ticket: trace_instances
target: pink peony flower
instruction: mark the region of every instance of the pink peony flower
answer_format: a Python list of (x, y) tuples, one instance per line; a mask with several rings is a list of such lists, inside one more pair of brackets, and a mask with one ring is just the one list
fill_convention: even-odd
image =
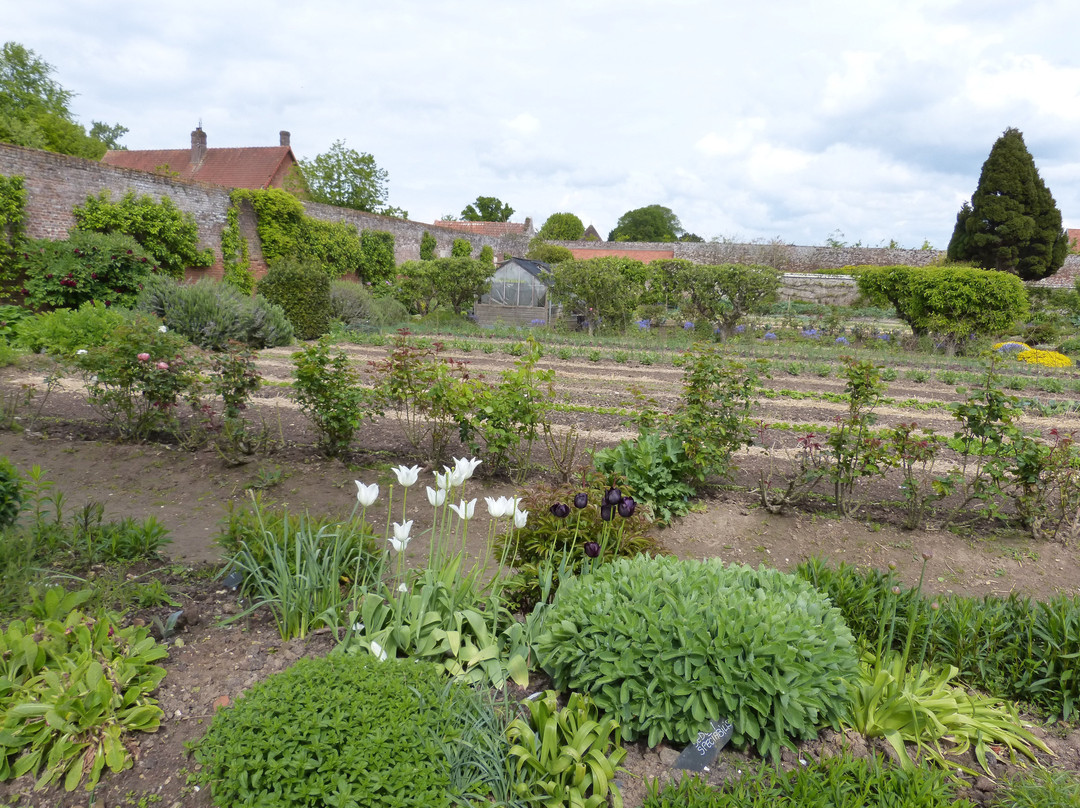
[(138, 361), (149, 361), (150, 357), (149, 353), (141, 353), (137, 355)]
[(162, 361), (157, 363), (156, 367), (160, 370), (169, 370), (169, 363)]

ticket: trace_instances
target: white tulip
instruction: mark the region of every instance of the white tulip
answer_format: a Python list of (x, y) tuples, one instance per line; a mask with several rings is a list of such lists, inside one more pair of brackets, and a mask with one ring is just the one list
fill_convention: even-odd
[(391, 469), (395, 474), (400, 485), (408, 487), (416, 483), (420, 469), (420, 466), (415, 465), (411, 467), (401, 465)]
[(479, 458), (454, 458), (455, 467), (454, 471), (462, 476), (463, 480), (467, 480), (471, 478), (475, 470), (482, 462)]
[(358, 501), (363, 507), (367, 507), (371, 505), (377, 500), (379, 493), (379, 488), (378, 484), (365, 485), (358, 480), (354, 480), (358, 488), (357, 497)]
[(463, 499), (458, 505), (452, 504), (449, 506), (462, 521), (467, 521), (473, 517), (477, 500), (475, 498), (466, 503)]
[(403, 582), (398, 585), (397, 592), (404, 594), (408, 592), (408, 586)]
[(445, 503), (447, 495), (447, 491), (444, 489), (435, 490), (428, 486), (426, 487), (427, 497), (430, 505), (435, 508), (441, 507)]
[(394, 537), (389, 539), (394, 550), (401, 553), (407, 546), (410, 540), (410, 535), (413, 519), (402, 523), (393, 523), (393, 531)]
[(168, 330), (166, 326), (165, 325), (161, 325), (157, 330), (161, 333), (166, 333)]
[(506, 497), (500, 497), (497, 499), (490, 497), (485, 497), (485, 500), (489, 514), (495, 518), (500, 518), (513, 512), (513, 507), (508, 502)]
[(514, 510), (514, 522), (515, 528), (520, 529), (526, 527), (529, 512), (527, 511)]
[(370, 647), (371, 653), (380, 661), (385, 661), (388, 657), (387, 653), (377, 641), (370, 641)]
[(437, 472), (434, 473), (436, 487), (445, 494), (445, 492), (454, 486), (454, 482), (452, 480), (452, 471), (444, 466), (445, 471), (441, 474)]

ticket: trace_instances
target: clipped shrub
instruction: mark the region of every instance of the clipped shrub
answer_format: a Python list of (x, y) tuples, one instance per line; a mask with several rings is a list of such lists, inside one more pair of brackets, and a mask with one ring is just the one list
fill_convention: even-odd
[(363, 230), (360, 235), (361, 261), (357, 274), (359, 279), (370, 284), (380, 284), (393, 277), (395, 270), (395, 258), (394, 254), (395, 238), (392, 233), (385, 231)]
[(685, 744), (710, 727), (708, 719), (731, 720), (735, 745), (753, 744), (759, 754), (779, 759), (781, 748), (794, 748), (793, 739), (814, 738), (820, 726), (839, 727), (850, 697), (847, 682), (857, 671), (857, 653), (852, 635), (829, 600), (804, 581), (774, 570), (724, 565), (718, 558), (702, 561), (642, 556), (602, 565), (590, 574), (561, 583), (536, 644), (538, 659), (556, 687), (589, 693), (603, 714), (618, 720), (626, 738), (645, 737), (651, 747), (663, 741)]
[(280, 307), (293, 327), (296, 338), (304, 340), (316, 339), (328, 332), (330, 320), (330, 277), (315, 264), (289, 259), (281, 259), (272, 263), (267, 273), (257, 284), (257, 291), (270, 303)]
[(472, 244), (466, 239), (459, 238), (452, 240), (451, 257), (456, 258), (470, 258), (472, 251)]
[(955, 266), (933, 267), (889, 266), (864, 266), (851, 268), (861, 293), (867, 296), (874, 305), (894, 305), (899, 318), (910, 325), (915, 335), (936, 334), (957, 341), (976, 335), (1008, 333), (1015, 322), (1029, 311), (1028, 298), (1022, 280), (1009, 273)]
[(293, 327), (281, 307), (270, 303), (260, 295), (251, 297), (230, 286), (204, 278), (194, 284), (181, 284), (165, 276), (148, 280), (135, 307), (160, 317), (167, 327), (183, 335), (193, 343), (206, 350), (221, 351), (231, 340), (256, 349), (286, 345), (292, 341)]
[(689, 265), (677, 273), (678, 290), (687, 296), (681, 308), (687, 316), (694, 320), (696, 326), (710, 334), (717, 330), (726, 337), (733, 334), (737, 322), (748, 314), (766, 310), (775, 299), (780, 283), (780, 272), (770, 267), (751, 265), (724, 264), (715, 266)]
[(198, 226), (192, 214), (180, 210), (169, 196), (156, 199), (148, 195), (136, 196), (135, 191), (130, 191), (118, 202), (111, 201), (111, 193), (107, 188), (97, 196), (90, 196), (84, 205), (75, 207), (72, 211), (78, 230), (102, 233), (121, 233), (131, 236), (151, 255), (167, 276), (182, 280), (186, 267), (209, 267), (213, 262), (213, 250), (198, 248)]
[(567, 261), (573, 260), (573, 254), (571, 250), (561, 245), (547, 243), (535, 237), (529, 244), (525, 257), (529, 259), (552, 265)]
[(330, 805), (399, 808), (452, 805), (451, 771), (441, 745), (459, 731), (451, 726), (452, 707), (444, 698), (440, 669), (435, 665), (395, 659), (380, 661), (375, 657), (333, 655), (320, 659), (301, 659), (288, 669), (253, 686), (231, 706), (217, 712), (205, 736), (195, 746), (194, 757), (202, 767), (193, 778), (210, 789), (217, 806), (259, 805), (292, 806)]
[(22, 479), (17, 470), (6, 457), (0, 456), (0, 531), (14, 525), (17, 520), (22, 507)]
[(421, 238), (419, 256), (421, 260), (433, 260), (436, 256), (437, 239), (427, 231), (424, 231)]
[(105, 234), (76, 231), (63, 241), (38, 240), (26, 242), (16, 267), (24, 276), (24, 293), (27, 304), (34, 309), (75, 308), (86, 302), (94, 301), (110, 306), (131, 307), (147, 278), (158, 271), (158, 267), (132, 237), (121, 234)]
[(77, 309), (63, 309), (42, 313), (21, 321), (15, 327), (15, 343), (33, 352), (44, 352), (57, 357), (65, 358), (75, 355), (76, 351), (88, 349), (104, 345), (119, 326), (131, 317), (125, 310), (106, 307), (101, 303), (86, 302)]

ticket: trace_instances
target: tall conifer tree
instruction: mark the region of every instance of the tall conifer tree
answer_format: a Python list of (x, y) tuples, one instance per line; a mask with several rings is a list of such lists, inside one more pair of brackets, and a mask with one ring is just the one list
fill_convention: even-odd
[(1041, 178), (1019, 130), (1009, 127), (995, 143), (982, 169), (978, 185), (970, 203), (965, 202), (958, 214), (955, 228), (948, 247), (948, 258), (955, 261), (972, 261), (984, 268), (1010, 272), (1025, 280), (1037, 280), (1057, 272), (1064, 262), (1068, 246), (1060, 212), (1049, 190)]

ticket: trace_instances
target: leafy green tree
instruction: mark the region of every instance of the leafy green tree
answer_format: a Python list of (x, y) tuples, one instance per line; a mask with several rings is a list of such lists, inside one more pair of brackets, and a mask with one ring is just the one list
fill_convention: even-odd
[(573, 213), (553, 213), (545, 222), (538, 233), (538, 237), (545, 240), (554, 240), (569, 241), (582, 239), (585, 229), (582, 220)]
[(688, 298), (682, 310), (696, 321), (705, 320), (711, 326), (710, 331), (717, 329), (725, 336), (730, 335), (741, 318), (750, 313), (762, 311), (775, 300), (780, 281), (780, 273), (770, 267), (749, 265), (726, 264), (717, 266), (689, 265), (679, 272), (678, 287)]
[(411, 261), (404, 262), (399, 268), (394, 296), (413, 313), (426, 314), (437, 306), (442, 306), (460, 314), (466, 313), (480, 297), (488, 291), (495, 271), (494, 264), (463, 257), (450, 257), (431, 260)]
[(579, 261), (564, 261), (552, 267), (550, 277), (552, 298), (583, 323), (591, 336), (597, 328), (620, 332), (626, 328), (638, 304), (643, 285), (636, 279), (644, 276), (644, 264), (632, 259), (617, 257), (603, 257)]
[(626, 212), (620, 217), (615, 228), (609, 233), (608, 241), (675, 242), (684, 231), (678, 218), (669, 208), (659, 205), (651, 205)]
[(300, 160), (299, 164), (309, 198), (316, 202), (377, 214), (406, 218), (408, 212), (387, 205), (388, 191), (387, 187), (388, 175), (386, 170), (378, 167), (373, 156), (346, 147), (344, 140), (336, 140), (328, 151), (318, 155), (313, 160)]
[(529, 248), (525, 255), (527, 259), (538, 261), (551, 265), (574, 259), (571, 250), (560, 245), (546, 243), (537, 237), (530, 241)]
[(8, 41), (0, 49), (0, 142), (99, 160), (108, 148), (117, 148), (119, 139), (128, 130), (118, 124), (110, 125), (94, 121), (89, 135), (84, 127), (75, 121), (69, 107), (73, 95), (52, 78), (55, 68), (32, 51), (17, 43)]
[(1067, 236), (1062, 227), (1062, 218), (1052, 195), (1041, 178), (1019, 130), (1009, 127), (995, 143), (983, 165), (978, 185), (970, 203), (966, 201), (959, 212), (947, 253), (950, 261), (971, 261), (984, 268), (1013, 273), (1024, 280), (1037, 280), (1052, 274), (1062, 266), (1068, 250)]
[(507, 222), (514, 213), (513, 208), (494, 197), (478, 196), (475, 202), (466, 206), (461, 213), (462, 221)]
[(472, 250), (472, 244), (466, 239), (457, 238), (453, 240), (451, 251), (451, 257), (462, 257), (467, 258), (471, 256)]

